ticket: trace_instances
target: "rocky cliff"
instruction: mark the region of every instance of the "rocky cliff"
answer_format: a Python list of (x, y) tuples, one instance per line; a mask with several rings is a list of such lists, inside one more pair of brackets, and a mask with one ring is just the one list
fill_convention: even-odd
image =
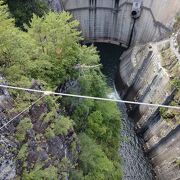
[[(48, 98), (44, 97), (44, 99), (37, 104), (32, 105), (32, 107), (21, 115), (14, 119), (14, 121), (4, 128), (0, 129), (1, 134), (0, 139), (0, 179), (7, 180), (17, 178), (23, 178), (32, 179), (34, 176), (41, 179), (41, 173), (45, 172), (41, 172), (41, 168), (46, 168), (47, 174), (46, 173), (47, 180), (49, 176), (50, 177), (54, 178), (54, 173), (58, 170), (58, 179), (68, 178), (68, 173), (72, 166), (76, 164), (77, 160), (78, 152), (79, 147), (76, 135), (72, 126), (68, 123), (69, 119), (62, 119), (64, 118), (60, 113), (61, 109), (54, 109), (55, 104), (53, 107), (49, 106), (49, 102), (53, 102)], [(18, 112), (25, 109), (22, 109), (18, 111), (13, 100), (6, 89), (0, 89), (0, 107), (1, 127), (18, 114)], [(55, 119), (59, 119), (61, 128), (58, 132), (59, 135), (53, 133), (52, 128), (54, 127)], [(63, 125), (63, 121), (65, 121), (66, 125)], [(32, 172), (28, 174), (29, 170)]]
[[(13, 139), (9, 137), (6, 137), (6, 133), (7, 135), (8, 133), (7, 129), (3, 134), (1, 130), (0, 143), (0, 177), (3, 179), (11, 179), (15, 176), (16, 172), (16, 166), (14, 160), (14, 155), (12, 151), (12, 149), (17, 148), (17, 145)], [(6, 111), (11, 108), (12, 108), (12, 104), (11, 99), (8, 92), (6, 90), (2, 89), (0, 91), (0, 115), (1, 119), (0, 124), (2, 125), (8, 120), (7, 118)], [(13, 129), (12, 125), (9, 130), (10, 131), (14, 130)], [(3, 79), (1, 76), (1, 81), (3, 81)]]

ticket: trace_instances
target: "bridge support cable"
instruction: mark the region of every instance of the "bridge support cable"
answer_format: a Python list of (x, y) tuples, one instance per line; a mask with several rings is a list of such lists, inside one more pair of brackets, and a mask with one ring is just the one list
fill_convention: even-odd
[(106, 101), (122, 103), (129, 104), (139, 105), (148, 106), (154, 108), (152, 107), (163, 108), (167, 108), (171, 109), (180, 110), (180, 106), (176, 106), (160, 104), (155, 104), (143, 102), (133, 101), (129, 101), (118, 99), (107, 98), (97, 97), (81, 95), (74, 94), (62, 93), (55, 92), (51, 91), (47, 91), (32, 89), (19, 87), (4, 85), (0, 84), (0, 87), (3, 88), (7, 88), (12, 89), (25, 91), (29, 92), (33, 92), (42, 93), (47, 96), (48, 95), (55, 95), (59, 96), (72, 97), (88, 99), (97, 100)]
[(26, 112), (34, 105), (38, 102), (47, 95), (45, 94), (39, 98), (29, 106), (25, 109), (12, 118), (2, 126), (0, 127), (0, 131), (1, 130), (6, 127), (8, 126), (6, 125), (8, 125), (13, 121), (15, 120), (20, 116)]

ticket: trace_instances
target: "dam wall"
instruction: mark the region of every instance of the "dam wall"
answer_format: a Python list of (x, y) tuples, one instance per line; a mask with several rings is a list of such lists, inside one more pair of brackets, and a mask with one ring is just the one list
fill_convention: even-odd
[[(170, 50), (177, 61), (178, 68), (176, 73), (178, 74), (177, 79), (180, 74), (180, 65), (176, 56), (170, 47), (170, 40), (167, 39), (156, 43), (148, 43), (145, 45), (138, 45), (130, 49), (123, 53), (121, 57), (119, 71), (122, 86), (119, 90), (123, 99), (134, 101), (146, 102), (152, 104), (165, 104), (170, 103), (176, 91), (172, 86), (172, 76), (163, 65), (164, 59), (162, 55), (162, 50)], [(170, 111), (169, 114), (170, 118), (168, 118), (168, 121), (162, 117), (159, 107), (150, 107), (141, 105), (137, 106), (132, 105), (134, 106), (129, 106), (129, 115), (135, 120), (136, 128), (136, 132), (141, 134), (145, 141), (144, 146), (144, 150), (147, 154), (150, 159), (157, 177), (157, 179), (162, 180), (176, 179), (180, 178), (180, 168), (179, 164), (180, 154), (180, 125), (177, 121), (180, 117), (178, 114), (177, 117), (171, 117)], [(168, 65), (172, 67), (173, 61)], [(175, 112), (178, 113), (179, 109)]]
[[(109, 42), (115, 44), (121, 44), (125, 46), (128, 46), (130, 39), (131, 34), (134, 20), (131, 16), (131, 13), (133, 0), (62, 0), (61, 2), (63, 5), (64, 10), (71, 12), (75, 18), (80, 22), (80, 29), (82, 30), (82, 34), (87, 41), (100, 42)], [(135, 25), (133, 31), (132, 41), (131, 45), (134, 45), (136, 43), (145, 43), (151, 41), (157, 41), (162, 39), (168, 36), (173, 24), (175, 16), (180, 9), (180, 1), (178, 0), (170, 0), (163, 1), (159, 0), (143, 0), (142, 10), (140, 18), (136, 20)]]

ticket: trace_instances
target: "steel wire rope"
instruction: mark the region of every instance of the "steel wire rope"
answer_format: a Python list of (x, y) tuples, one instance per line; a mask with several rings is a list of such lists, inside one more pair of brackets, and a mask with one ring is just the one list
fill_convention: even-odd
[(23, 113), (27, 111), (34, 105), (39, 101), (46, 96), (45, 94), (39, 98), (26, 108), (22, 111), (12, 118), (2, 126), (0, 127), (0, 131), (8, 125), (18, 117), (23, 114)]
[(88, 99), (96, 100), (109, 101), (123, 103), (128, 104), (141, 105), (153, 107), (157, 107), (168, 108), (173, 109), (180, 110), (180, 106), (165, 105), (161, 104), (157, 104), (142, 102), (134, 101), (130, 101), (118, 99), (106, 98), (97, 97), (81, 95), (74, 94), (62, 93), (55, 92), (51, 91), (46, 91), (33, 89), (20, 87), (4, 85), (0, 84), (0, 87), (5, 88), (13, 89), (18, 90), (26, 91), (31, 92), (43, 93), (45, 95), (54, 95), (63, 96), (72, 97)]

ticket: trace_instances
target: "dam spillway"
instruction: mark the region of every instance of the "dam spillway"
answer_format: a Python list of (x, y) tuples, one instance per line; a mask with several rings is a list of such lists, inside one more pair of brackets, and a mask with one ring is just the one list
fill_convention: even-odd
[[(133, 20), (131, 17), (132, 6), (133, 0), (70, 0), (66, 0), (62, 2), (64, 10), (71, 12), (75, 18), (80, 22), (80, 28), (84, 37), (88, 41), (107, 42), (116, 44), (121, 45), (121, 44), (127, 46), (129, 41), (132, 28), (133, 24)], [(171, 0), (167, 0), (166, 2), (158, 0), (144, 0), (143, 4), (140, 18), (136, 21), (132, 41), (132, 45), (136, 43), (145, 43), (151, 41), (155, 41), (160, 40), (167, 37), (172, 27), (175, 15), (179, 11), (180, 3), (178, 0), (173, 1)]]

